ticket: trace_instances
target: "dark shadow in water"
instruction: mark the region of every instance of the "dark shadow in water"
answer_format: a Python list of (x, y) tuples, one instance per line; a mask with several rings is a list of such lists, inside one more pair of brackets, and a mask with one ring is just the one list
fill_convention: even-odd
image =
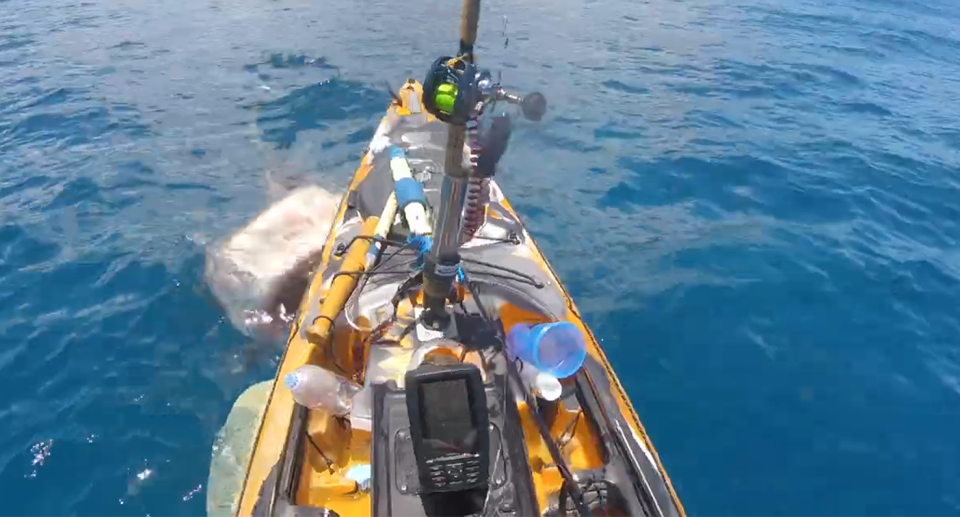
[(288, 148), (296, 141), (298, 132), (315, 129), (326, 129), (331, 123), (351, 119), (365, 119), (383, 111), (390, 101), (389, 93), (380, 88), (371, 87), (359, 82), (335, 78), (320, 83), (297, 89), (278, 99), (253, 105), (252, 109), (258, 110), (257, 125), (262, 131), (262, 139), (273, 144), (280, 149)]

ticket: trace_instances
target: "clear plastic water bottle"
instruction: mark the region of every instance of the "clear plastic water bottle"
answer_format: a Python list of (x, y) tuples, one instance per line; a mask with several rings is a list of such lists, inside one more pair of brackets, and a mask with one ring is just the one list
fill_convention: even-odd
[(534, 325), (519, 323), (512, 326), (507, 336), (507, 348), (511, 357), (520, 359), (532, 366), (537, 370), (551, 375), (559, 379), (568, 377), (576, 373), (582, 365), (586, 357), (586, 345), (582, 334), (578, 328), (570, 322), (561, 321)]
[(311, 409), (324, 409), (338, 416), (346, 416), (352, 411), (352, 399), (361, 387), (347, 379), (333, 373), (316, 365), (307, 364), (298, 368), (284, 377), (284, 383), (291, 392), (295, 401), (299, 404)]

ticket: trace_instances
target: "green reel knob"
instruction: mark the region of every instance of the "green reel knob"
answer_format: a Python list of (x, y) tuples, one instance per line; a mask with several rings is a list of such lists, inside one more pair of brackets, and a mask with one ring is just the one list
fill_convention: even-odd
[(439, 111), (448, 116), (453, 114), (455, 108), (456, 98), (459, 90), (456, 84), (445, 83), (438, 86), (434, 98), (434, 103)]

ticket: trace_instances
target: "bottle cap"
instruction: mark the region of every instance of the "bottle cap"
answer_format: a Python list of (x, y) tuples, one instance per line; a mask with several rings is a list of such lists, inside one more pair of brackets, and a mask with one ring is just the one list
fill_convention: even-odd
[(295, 390), (298, 385), (299, 385), (300, 381), (300, 377), (295, 371), (284, 376), (284, 382), (287, 388), (291, 391)]

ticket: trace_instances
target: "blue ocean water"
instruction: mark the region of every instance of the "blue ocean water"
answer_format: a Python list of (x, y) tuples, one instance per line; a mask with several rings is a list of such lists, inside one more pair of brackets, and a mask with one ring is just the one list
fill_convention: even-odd
[[(479, 58), (514, 88), (544, 91), (553, 110), (541, 125), (520, 124), (499, 178), (587, 317), (631, 395), (690, 514), (698, 515), (943, 515), (960, 513), (960, 204), (960, 6), (949, 0), (523, 0), (484, 0)], [(257, 350), (228, 324), (201, 280), (205, 247), (242, 225), (270, 202), (267, 179), (338, 186), (346, 182), (388, 99), (383, 84), (421, 76), (434, 56), (454, 50), (459, 2), (173, 0), (0, 0), (0, 513), (10, 515), (202, 515), (211, 442), (236, 396), (250, 383), (272, 376), (278, 350)]]

